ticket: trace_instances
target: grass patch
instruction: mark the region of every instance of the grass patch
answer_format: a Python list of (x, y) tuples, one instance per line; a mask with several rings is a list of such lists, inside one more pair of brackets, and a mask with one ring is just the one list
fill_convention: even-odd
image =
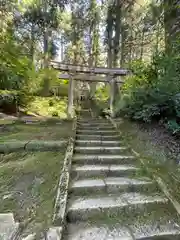
[(147, 176), (151, 177), (155, 175), (161, 178), (166, 184), (168, 189), (171, 194), (176, 200), (180, 202), (180, 171), (179, 166), (175, 163), (173, 154), (169, 151), (165, 145), (157, 141), (158, 136), (150, 137), (148, 132), (139, 128), (137, 124), (127, 121), (129, 120), (125, 120), (119, 125), (119, 129), (121, 132), (124, 143), (130, 145), (135, 151), (139, 153), (145, 164), (145, 166), (141, 165), (141, 169), (138, 174), (142, 176)]
[(51, 140), (60, 140), (69, 137), (71, 134), (72, 123), (73, 122), (65, 120), (67, 121), (58, 121), (57, 123), (52, 121), (48, 121), (46, 122), (29, 124), (23, 123), (18, 122), (13, 124), (5, 124), (3, 130), (2, 128), (1, 133), (0, 142), (4, 142), (10, 140), (28, 140), (26, 141), (33, 140), (46, 140), (44, 141)]
[(54, 203), (56, 195), (57, 185), (59, 178), (60, 170), (62, 166), (63, 162), (63, 158), (64, 154), (55, 152), (42, 152), (40, 153), (24, 153), (10, 154), (3, 157), (5, 158), (0, 168), (0, 212), (13, 212), (17, 220), (21, 222), (26, 222), (28, 219), (30, 222), (27, 229), (27, 232), (36, 232), (40, 231), (49, 226), (51, 226)]
[[(25, 122), (20, 122), (17, 118), (6, 115), (0, 120), (0, 130), (1, 134), (0, 141), (3, 142), (9, 140), (22, 140), (28, 141), (33, 139), (36, 140), (61, 140), (62, 138), (70, 136), (71, 132), (71, 121), (66, 120), (67, 114), (67, 98), (60, 98), (50, 97), (46, 98), (40, 97), (35, 97), (33, 101), (30, 103), (28, 108), (24, 110), (25, 112), (21, 119)], [(35, 114), (39, 116), (31, 116)]]
[[(0, 213), (13, 212), (17, 221), (22, 223), (29, 222), (24, 233), (24, 235), (35, 232), (37, 233), (51, 226), (54, 204), (57, 191), (57, 184), (59, 180), (60, 174), (63, 164), (65, 148), (63, 150), (54, 152), (51, 151), (47, 152), (23, 152), (7, 154), (0, 154)], [(68, 121), (64, 121), (57, 125), (51, 121), (46, 123), (31, 125), (27, 125), (20, 123), (16, 123), (7, 127), (9, 131), (1, 136), (1, 141), (17, 139), (19, 140), (26, 139), (35, 139), (52, 140), (67, 139), (71, 136), (72, 122)]]
[(31, 102), (25, 110), (27, 114), (36, 114), (41, 116), (48, 117), (57, 116), (62, 119), (66, 119), (67, 117), (67, 101), (68, 101), (67, 97), (34, 97), (33, 101)]

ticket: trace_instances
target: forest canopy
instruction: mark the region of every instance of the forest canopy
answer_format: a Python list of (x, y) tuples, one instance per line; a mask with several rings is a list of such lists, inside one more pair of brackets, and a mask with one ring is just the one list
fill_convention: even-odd
[[(179, 55), (180, 46), (179, 37), (179, 22), (180, 10), (178, 0), (111, 0), (73, 0), (24, 0), (20, 1), (8, 0), (1, 3), (0, 14), (0, 49), (1, 53), (0, 60), (0, 90), (23, 92), (17, 96), (36, 95), (49, 96), (53, 94), (54, 89), (67, 83), (58, 79), (58, 73), (49, 68), (49, 61), (53, 59), (68, 63), (81, 64), (93, 66), (124, 67), (133, 70), (133, 76), (127, 77), (124, 84), (121, 88), (121, 96), (116, 99), (116, 114), (125, 114), (134, 119), (144, 121), (163, 120), (168, 127), (180, 131), (179, 122), (180, 111), (179, 106), (180, 78)], [(67, 95), (67, 87), (65, 92), (58, 91), (59, 95)], [(92, 83), (91, 89), (96, 88)], [(25, 102), (31, 100), (27, 97)]]

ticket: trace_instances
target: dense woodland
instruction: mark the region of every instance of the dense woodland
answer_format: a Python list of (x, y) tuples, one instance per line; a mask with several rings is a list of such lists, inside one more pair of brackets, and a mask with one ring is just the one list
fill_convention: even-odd
[[(175, 134), (180, 132), (180, 73), (179, 56), (180, 49), (179, 28), (180, 9), (178, 0), (139, 0), (61, 0), (3, 0), (0, 9), (0, 75), (1, 105), (15, 100), (20, 105), (27, 105), (35, 95), (44, 96), (51, 96), (55, 91), (61, 96), (67, 94), (66, 81), (60, 82), (56, 71), (48, 68), (49, 60), (56, 59), (67, 63), (82, 64), (94, 66), (122, 67), (131, 69), (133, 74), (125, 79), (125, 83), (121, 88), (121, 95), (116, 98), (116, 116), (123, 114), (135, 120), (149, 122), (158, 120)], [(102, 95), (107, 95), (106, 86), (102, 87), (97, 86), (97, 91), (102, 91)], [(95, 89), (94, 83), (90, 89)]]

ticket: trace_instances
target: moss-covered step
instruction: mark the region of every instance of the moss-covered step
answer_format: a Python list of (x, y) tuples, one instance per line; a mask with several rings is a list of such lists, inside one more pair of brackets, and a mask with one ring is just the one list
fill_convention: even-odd
[(96, 119), (90, 118), (81, 118), (83, 119), (79, 119), (76, 121), (80, 124), (102, 124), (106, 123), (104, 124), (109, 123), (109, 121), (105, 119), (98, 119), (94, 118)]
[(122, 142), (121, 141), (111, 140), (87, 140), (89, 141), (85, 140), (76, 140), (76, 146), (82, 146), (80, 147), (85, 146), (106, 146), (113, 147), (117, 147), (122, 145)]
[(151, 195), (129, 192), (131, 193), (108, 194), (104, 197), (100, 196), (89, 196), (73, 198), (73, 199), (69, 201), (69, 205), (67, 214), (69, 222), (79, 221), (90, 220), (88, 219), (113, 218), (118, 216), (121, 217), (125, 217), (127, 218), (133, 216), (137, 216), (142, 215), (146, 213), (150, 213), (154, 209), (162, 208), (165, 209), (170, 206), (170, 201), (164, 196), (158, 194), (160, 193), (155, 193)]
[(100, 125), (92, 126), (84, 126), (78, 125), (77, 128), (79, 130), (90, 130), (95, 131), (99, 130), (104, 131), (109, 130), (113, 131), (116, 129), (113, 127), (114, 126), (110, 124), (105, 126), (102, 124), (98, 124)]
[(82, 146), (76, 146), (75, 149), (75, 153), (79, 153), (94, 154), (104, 153), (105, 154), (119, 154), (127, 151), (128, 149), (128, 148), (123, 146), (119, 147), (115, 146), (114, 148), (114, 146), (110, 147), (106, 146), (86, 146), (80, 147)]
[(103, 154), (74, 154), (73, 159), (73, 163), (80, 164), (91, 164), (89, 165), (96, 164), (135, 164), (137, 160), (135, 156), (129, 155), (119, 155), (111, 154), (107, 155)]
[(103, 140), (101, 141), (110, 140), (117, 140), (117, 142), (120, 138), (121, 137), (120, 134), (117, 133), (116, 135), (105, 135), (97, 134), (95, 133), (90, 135), (88, 134), (80, 133), (79, 135), (77, 132), (76, 139), (79, 140), (87, 140), (85, 141), (94, 140)]
[(99, 239), (108, 240), (180, 240), (180, 228), (175, 220), (171, 221), (164, 216), (156, 220), (158, 222), (150, 221), (145, 216), (140, 222), (135, 220), (134, 224), (128, 224), (128, 221), (118, 223), (116, 218), (114, 222), (102, 221), (104, 222), (99, 223), (95, 220), (92, 222), (81, 222), (73, 224), (69, 224), (67, 229), (67, 233), (64, 239), (67, 240), (95, 240)]
[(102, 123), (94, 122), (92, 122), (90, 121), (85, 123), (81, 122), (83, 123), (79, 122), (77, 123), (77, 127), (90, 127), (93, 126), (91, 127), (101, 126), (105, 127), (106, 126), (111, 126), (111, 123), (107, 121)]
[(70, 191), (73, 197), (74, 196), (80, 196), (90, 195), (90, 196), (98, 194), (109, 194), (127, 192), (134, 192), (149, 193), (156, 192), (158, 189), (157, 184), (149, 179), (140, 179), (124, 177), (106, 177), (108, 178), (91, 179), (87, 178), (75, 181), (72, 181), (71, 185), (70, 186)]
[(77, 134), (81, 134), (92, 135), (104, 135), (108, 136), (117, 135), (117, 131), (115, 130), (99, 130), (93, 129), (95, 130), (90, 129), (90, 130), (83, 129), (79, 130), (77, 128)]
[(84, 177), (89, 178), (115, 177), (134, 176), (136, 175), (136, 170), (137, 172), (138, 168), (132, 165), (112, 164), (106, 165), (105, 163), (104, 165), (100, 164), (93, 165), (83, 164), (82, 165), (78, 164), (74, 164), (71, 171), (71, 175), (72, 179), (74, 179), (78, 180), (84, 178)]

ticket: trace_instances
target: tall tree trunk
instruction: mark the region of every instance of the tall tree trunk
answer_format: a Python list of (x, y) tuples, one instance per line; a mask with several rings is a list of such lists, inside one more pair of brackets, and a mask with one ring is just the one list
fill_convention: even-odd
[(120, 42), (121, 26), (121, 0), (116, 0), (115, 9), (115, 29), (114, 46), (114, 54), (113, 65), (114, 67), (118, 67), (119, 60), (119, 56)]
[[(91, 0), (90, 3), (89, 11), (90, 23), (90, 29), (89, 34), (90, 38), (89, 53), (89, 65), (90, 67), (97, 66), (99, 58), (99, 13), (97, 4), (96, 0)], [(89, 84), (90, 88), (90, 97), (91, 99), (94, 95), (96, 90), (96, 85), (98, 85), (94, 82)]]
[(124, 26), (121, 31), (121, 51), (120, 62), (120, 66), (123, 67), (125, 62), (125, 39), (126, 41), (125, 35), (125, 31)]
[(142, 34), (141, 39), (140, 54), (140, 59), (142, 62), (143, 57), (144, 43), (144, 37), (145, 33), (143, 30)]
[(31, 29), (31, 42), (30, 51), (30, 55), (32, 63), (32, 66), (36, 65), (35, 64), (35, 30), (34, 32), (35, 28), (35, 26), (32, 22)]
[(49, 42), (49, 38), (47, 29), (45, 27), (44, 32), (43, 38), (44, 48), (44, 68), (48, 68), (48, 62), (49, 52), (48, 54), (49, 46), (48, 48)]
[[(49, 31), (48, 27), (47, 20), (45, 17), (44, 28), (43, 38), (44, 54), (44, 69), (48, 69), (49, 53), (49, 34), (48, 29)], [(46, 76), (45, 75), (44, 81), (43, 92), (43, 96), (47, 96), (49, 95), (49, 91), (50, 85), (49, 78)], [(47, 11), (48, 5), (47, 0), (44, 0), (44, 13), (46, 17), (47, 15)]]
[(63, 62), (64, 58), (64, 46), (63, 37), (62, 34), (60, 40), (61, 38), (61, 62)]
[(166, 52), (169, 54), (176, 52), (176, 42), (180, 34), (180, 0), (164, 0), (164, 16), (165, 32), (165, 36)]
[(112, 6), (109, 6), (108, 10), (107, 23), (107, 31), (108, 45), (107, 60), (107, 64), (108, 68), (112, 68), (113, 56), (113, 36), (112, 38), (113, 34), (113, 10)]

